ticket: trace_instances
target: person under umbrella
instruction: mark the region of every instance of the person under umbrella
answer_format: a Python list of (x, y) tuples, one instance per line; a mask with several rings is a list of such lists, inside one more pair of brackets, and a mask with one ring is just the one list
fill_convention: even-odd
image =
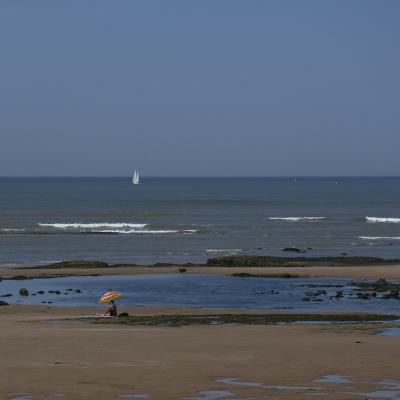
[(103, 294), (100, 299), (99, 302), (106, 302), (110, 303), (105, 313), (101, 315), (106, 316), (114, 317), (118, 316), (117, 309), (117, 307), (114, 301), (116, 299), (122, 296), (122, 293), (116, 291), (112, 291)]

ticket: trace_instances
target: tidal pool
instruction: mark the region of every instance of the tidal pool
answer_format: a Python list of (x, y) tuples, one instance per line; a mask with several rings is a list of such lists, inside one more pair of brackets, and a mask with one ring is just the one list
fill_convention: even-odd
[[(42, 279), (10, 280), (0, 280), (0, 296), (13, 295), (8, 297), (0, 297), (0, 299), (9, 303), (38, 304), (49, 304), (57, 306), (97, 306), (100, 295), (109, 290), (118, 290), (124, 294), (118, 301), (121, 310), (125, 306), (163, 306), (186, 307), (263, 309), (272, 309), (304, 311), (330, 311), (343, 312), (356, 311), (374, 313), (398, 314), (400, 310), (400, 301), (396, 299), (382, 299), (381, 294), (369, 300), (357, 299), (357, 288), (348, 285), (348, 279), (326, 278), (245, 278), (227, 276), (183, 274), (154, 274), (149, 275), (87, 276), (77, 276)], [(30, 296), (18, 295), (20, 287), (28, 289)], [(338, 290), (343, 293), (343, 297), (335, 297)]]

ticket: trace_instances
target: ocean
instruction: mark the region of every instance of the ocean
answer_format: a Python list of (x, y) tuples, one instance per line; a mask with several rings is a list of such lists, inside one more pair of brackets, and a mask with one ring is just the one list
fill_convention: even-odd
[(366, 178), (142, 178), (140, 185), (133, 185), (128, 178), (0, 178), (0, 265), (42, 264), (65, 260), (99, 260), (111, 263), (127, 263), (151, 264), (158, 262), (203, 262), (210, 258), (223, 255), (297, 255), (281, 251), (286, 247), (295, 247), (305, 250), (304, 256), (339, 255), (343, 254), (392, 258), (400, 258), (400, 177)]

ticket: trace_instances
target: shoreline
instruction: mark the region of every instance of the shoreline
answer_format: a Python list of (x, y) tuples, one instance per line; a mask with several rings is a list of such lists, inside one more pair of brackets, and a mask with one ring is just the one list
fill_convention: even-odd
[[(195, 274), (228, 275), (246, 273), (257, 275), (267, 275), (272, 277), (287, 274), (301, 277), (320, 278), (335, 278), (388, 279), (400, 280), (400, 263), (389, 265), (368, 265), (346, 266), (311, 266), (295, 267), (291, 266), (263, 267), (191, 266), (186, 266), (184, 274)], [(121, 267), (97, 268), (61, 268), (53, 269), (47, 268), (43, 269), (35, 267), (35, 268), (24, 269), (12, 267), (0, 268), (0, 278), (7, 279), (13, 278), (18, 279), (45, 278), (71, 276), (95, 276), (118, 275), (136, 275), (159, 274), (180, 274), (181, 265), (169, 266), (127, 266)]]
[(231, 275), (249, 274), (260, 277), (264, 275), (271, 277), (287, 276), (288, 277), (333, 278), (396, 279), (400, 279), (400, 259), (385, 259), (373, 257), (286, 257), (260, 256), (223, 256), (207, 260), (204, 264), (181, 264), (159, 263), (152, 265), (124, 264), (109, 264), (99, 261), (64, 261), (42, 266), (18, 266), (0, 267), (0, 279), (19, 279), (44, 278), (74, 276), (134, 275), (183, 273), (188, 274)]

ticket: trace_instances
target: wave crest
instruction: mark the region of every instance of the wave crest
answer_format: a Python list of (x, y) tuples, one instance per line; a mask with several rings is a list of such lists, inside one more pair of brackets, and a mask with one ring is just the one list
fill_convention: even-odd
[(70, 229), (68, 228), (77, 229), (83, 229), (104, 228), (116, 228), (114, 229), (123, 228), (143, 228), (149, 224), (127, 223), (38, 223), (39, 226), (44, 227), (48, 227), (60, 229)]
[(400, 237), (384, 237), (366, 236), (360, 236), (357, 238), (364, 240), (400, 240)]
[(269, 217), (270, 220), (281, 220), (294, 222), (299, 221), (306, 221), (323, 220), (327, 218), (325, 217)]
[(370, 217), (366, 216), (366, 221), (372, 223), (400, 223), (400, 218), (392, 217)]

